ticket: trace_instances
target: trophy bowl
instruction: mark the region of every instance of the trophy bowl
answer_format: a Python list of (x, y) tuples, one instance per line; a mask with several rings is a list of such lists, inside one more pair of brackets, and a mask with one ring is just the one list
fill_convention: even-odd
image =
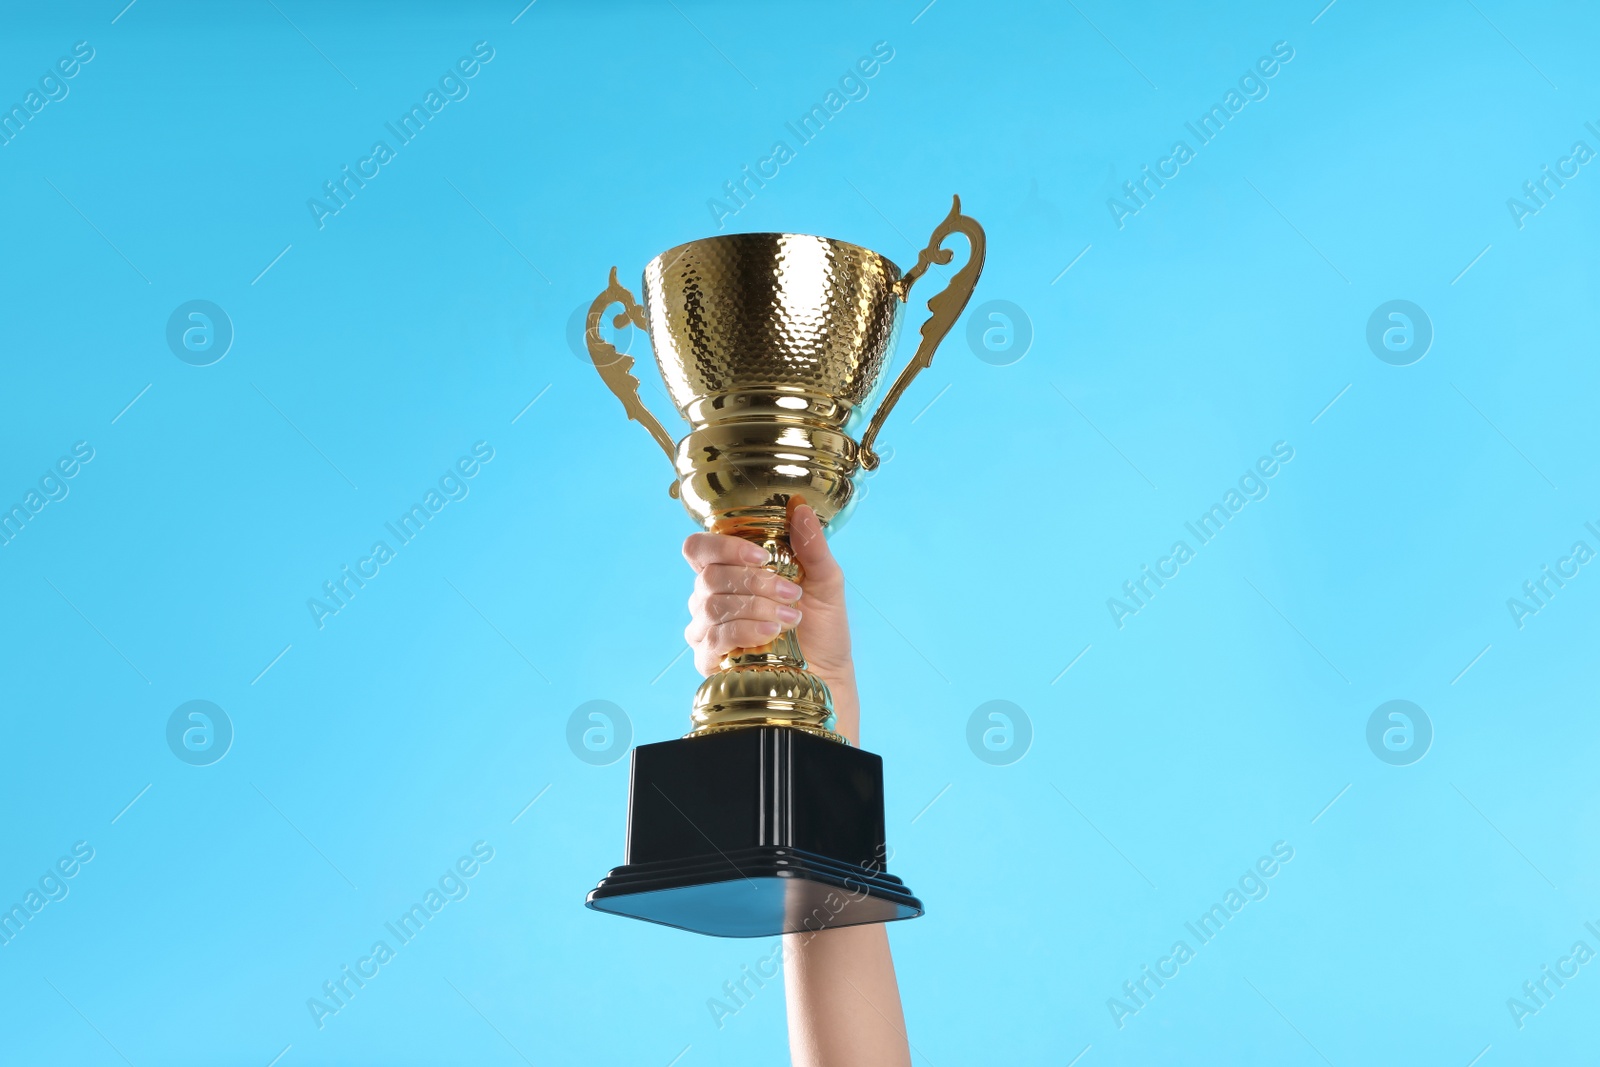
[(782, 529), (786, 499), (794, 495), (815, 509), (825, 526), (845, 509), (853, 496), (859, 451), (855, 438), (863, 405), (879, 390), (900, 322), (902, 271), (884, 256), (853, 244), (807, 235), (760, 233), (713, 237), (678, 246), (651, 260), (644, 272), (645, 308), (651, 342), (668, 394), (692, 430), (677, 446), (675, 461), (683, 504), (709, 530), (740, 534)]

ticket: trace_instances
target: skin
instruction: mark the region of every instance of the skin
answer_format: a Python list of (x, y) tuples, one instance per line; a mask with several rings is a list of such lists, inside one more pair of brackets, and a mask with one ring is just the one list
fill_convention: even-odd
[[(816, 513), (802, 504), (791, 511), (791, 543), (802, 566), (804, 588), (765, 571), (766, 552), (739, 537), (697, 532), (685, 540), (684, 556), (696, 573), (685, 636), (702, 676), (713, 672), (731, 649), (764, 645), (784, 629), (796, 628), (810, 669), (827, 683), (833, 695), (838, 732), (858, 745), (860, 708), (846, 612), (844, 575), (828, 546)], [(885, 926), (876, 924), (785, 935), (784, 965), (791, 1059), (796, 1067), (909, 1067), (911, 1062), (900, 998)]]

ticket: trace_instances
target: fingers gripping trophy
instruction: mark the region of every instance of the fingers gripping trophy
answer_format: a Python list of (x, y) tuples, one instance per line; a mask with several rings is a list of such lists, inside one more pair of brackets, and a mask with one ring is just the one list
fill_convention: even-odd
[[(642, 306), (611, 270), (610, 282), (589, 307), (586, 338), (589, 354), (606, 385), (664, 450), (677, 475), (669, 490), (707, 531), (743, 537), (766, 550), (769, 570), (797, 584), (804, 580), (790, 543), (791, 508), (810, 505), (824, 526), (843, 520), (856, 500), (858, 476), (879, 464), (873, 447), (883, 422), (959, 318), (979, 278), (985, 255), (985, 232), (955, 201), (909, 271), (880, 254), (843, 241), (784, 233), (732, 234), (694, 241), (663, 252), (644, 268)], [(716, 936), (751, 937), (918, 917), (923, 904), (887, 871), (881, 758), (849, 745), (836, 731), (829, 687), (808, 668), (791, 629), (759, 647), (732, 650), (695, 693), (688, 735), (633, 750), (626, 859), (588, 894), (588, 907)], [(954, 259), (943, 243), (957, 233), (970, 245), (965, 261), (931, 300), (915, 352), (856, 439), (865, 411), (884, 381), (904, 305), (929, 267)], [(677, 443), (639, 398), (633, 360), (600, 338), (601, 319), (612, 306), (621, 306), (612, 322), (647, 330), (667, 392), (691, 431)]]

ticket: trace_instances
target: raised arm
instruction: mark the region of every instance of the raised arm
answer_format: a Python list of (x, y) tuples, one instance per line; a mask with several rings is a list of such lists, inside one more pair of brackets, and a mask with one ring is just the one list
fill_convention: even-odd
[[(804, 569), (804, 589), (764, 571), (765, 551), (738, 538), (705, 533), (690, 535), (683, 553), (698, 575), (689, 603), (692, 618), (685, 632), (701, 674), (710, 674), (730, 649), (765, 644), (783, 630), (795, 625), (810, 669), (827, 683), (833, 695), (838, 731), (856, 745), (859, 739), (859, 704), (845, 607), (843, 574), (828, 547), (815, 512), (801, 506), (792, 513), (791, 543)], [(911, 1064), (897, 982), (884, 925), (876, 924), (785, 935), (785, 980), (791, 1056), (795, 1067), (900, 1067)]]

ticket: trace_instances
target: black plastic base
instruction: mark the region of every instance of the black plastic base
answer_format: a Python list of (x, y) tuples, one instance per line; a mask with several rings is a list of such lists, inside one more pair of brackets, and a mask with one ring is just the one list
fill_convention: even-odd
[(924, 908), (898, 879), (886, 873), (881, 759), (876, 755), (788, 728), (755, 727), (641, 746), (633, 752), (626, 865), (613, 869), (587, 897), (588, 907), (714, 936), (759, 937), (918, 917)]

